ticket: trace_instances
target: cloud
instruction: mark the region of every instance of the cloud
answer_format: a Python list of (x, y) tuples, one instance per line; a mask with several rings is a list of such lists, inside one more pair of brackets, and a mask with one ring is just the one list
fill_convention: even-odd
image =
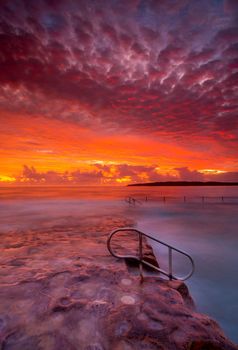
[(225, 172), (227, 173), (222, 173), (214, 175), (207, 176), (208, 179), (212, 181), (216, 181), (233, 182), (238, 182), (238, 172)]
[(62, 185), (76, 184), (87, 185), (117, 184), (124, 183), (126, 184), (131, 183), (145, 182), (150, 181), (175, 179), (174, 177), (169, 175), (162, 175), (158, 173), (156, 165), (152, 166), (142, 166), (123, 164), (114, 164), (108, 165), (96, 163), (90, 165), (88, 170), (79, 170), (60, 172), (53, 171), (39, 172), (34, 168), (36, 167), (24, 165), (21, 174), (15, 178), (18, 184), (43, 184), (51, 185), (55, 184)]
[(0, 62), (1, 66), (0, 85), (0, 112), (18, 112), (31, 118), (36, 115), (53, 120), (60, 120), (106, 133), (130, 134), (148, 135), (189, 147), (197, 147), (198, 143), (205, 139), (211, 144), (222, 145), (224, 158), (231, 149), (238, 150), (237, 104), (237, 95), (238, 29), (237, 25), (238, 9), (235, 1), (229, 0), (223, 2), (155, 0), (145, 1), (134, 0), (128, 1), (83, 1), (78, 2), (62, 0), (58, 1), (29, 1), (21, 2), (14, 0), (0, 3)]
[(217, 181), (238, 182), (238, 172), (230, 172), (222, 173), (210, 172), (204, 173), (184, 167), (173, 169), (173, 175), (169, 174), (160, 173), (159, 169), (156, 165), (150, 166), (140, 166), (124, 164), (116, 164), (106, 165), (95, 163), (90, 166), (88, 170), (82, 170), (66, 171), (61, 173), (53, 171), (40, 172), (31, 166), (24, 165), (20, 176), (15, 176), (16, 183), (20, 184), (39, 185), (108, 185), (138, 183), (158, 181)]
[(199, 172), (195, 170), (191, 170), (186, 167), (180, 167), (182, 168), (178, 168), (174, 169), (177, 170), (179, 174), (179, 178), (183, 181), (204, 181), (204, 175)]
[[(222, 111), (223, 97), (223, 85), (229, 81), (229, 86), (235, 86), (236, 80), (231, 69), (227, 71), (227, 67), (230, 63), (229, 50), (237, 57), (237, 52), (231, 50), (238, 41), (237, 29), (234, 25), (232, 16), (228, 19), (222, 8), (209, 6), (195, 1), (163, 1), (159, 3), (152, 1), (146, 5), (139, 1), (125, 3), (105, 1), (104, 6), (100, 8), (100, 2), (89, 3), (85, 0), (77, 4), (60, 0), (59, 5), (48, 2), (42, 2), (37, 5), (24, 5), (20, 8), (15, 0), (10, 4), (1, 5), (2, 20), (0, 40), (2, 72), (1, 77), (1, 85), (11, 86), (12, 94), (23, 89), (34, 91), (35, 101), (35, 109), (39, 108), (42, 96), (45, 96), (45, 110), (49, 98), (58, 100), (60, 104), (68, 101), (87, 113), (93, 125), (94, 114), (101, 120), (104, 127), (113, 121), (118, 128), (122, 128), (125, 120), (132, 129), (143, 133), (145, 129), (145, 123), (149, 110), (151, 122), (145, 131), (168, 130), (166, 119), (167, 115), (174, 115), (173, 122), (169, 124), (170, 133), (188, 134), (192, 131), (201, 134), (203, 129), (210, 133), (218, 115)], [(183, 16), (189, 19), (193, 18), (194, 9), (204, 15), (202, 23), (198, 22), (195, 27), (192, 20), (185, 23)], [(181, 130), (180, 125), (189, 118), (191, 127)], [(202, 120), (204, 115), (212, 121), (209, 130)], [(121, 10), (125, 6), (129, 12), (122, 20)], [(57, 114), (49, 108), (48, 113), (57, 118)], [(216, 24), (213, 31), (208, 30), (212, 25), (212, 21)], [(220, 96), (214, 99), (214, 93), (220, 91)], [(23, 105), (16, 101), (17, 107), (22, 109)], [(226, 104), (230, 104), (230, 98), (226, 97)], [(17, 10), (22, 16), (15, 16)], [(197, 122), (202, 126), (197, 129)], [(227, 6), (233, 6), (231, 1)], [(131, 103), (133, 97), (136, 103)], [(199, 28), (199, 35), (195, 36)], [(188, 37), (191, 32), (194, 36)], [(222, 56), (225, 49), (226, 55)]]
[(183, 167), (174, 169), (178, 171), (178, 177), (183, 181), (209, 181), (234, 182), (238, 182), (238, 172), (220, 172), (212, 171), (200, 172), (196, 170), (190, 170), (190, 169), (186, 167)]
[(53, 171), (39, 172), (32, 166), (23, 165), (23, 170), (20, 176), (16, 177), (16, 181), (19, 185), (21, 183), (30, 184), (55, 185), (82, 184), (82, 185), (87, 184), (101, 184), (103, 177), (102, 172), (98, 169), (89, 172), (85, 171), (83, 172), (79, 170), (77, 171), (69, 172), (67, 171), (62, 173)]

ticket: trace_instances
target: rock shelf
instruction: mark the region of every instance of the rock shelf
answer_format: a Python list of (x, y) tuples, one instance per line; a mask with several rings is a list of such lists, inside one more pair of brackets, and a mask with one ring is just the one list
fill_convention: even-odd
[[(180, 282), (161, 279), (147, 278), (142, 284), (138, 275), (131, 273), (123, 260), (116, 259), (109, 255), (106, 246), (107, 235), (113, 228), (131, 225), (119, 217), (109, 221), (102, 219), (101, 225), (84, 226), (83, 230), (76, 227), (54, 227), (46, 231), (10, 232), (1, 236), (0, 305), (0, 344), (2, 350), (113, 350), (152, 349), (167, 350), (185, 349), (196, 350), (233, 350), (238, 349), (225, 336), (217, 323), (206, 315), (197, 313), (186, 285)], [(153, 257), (147, 246), (147, 256)]]

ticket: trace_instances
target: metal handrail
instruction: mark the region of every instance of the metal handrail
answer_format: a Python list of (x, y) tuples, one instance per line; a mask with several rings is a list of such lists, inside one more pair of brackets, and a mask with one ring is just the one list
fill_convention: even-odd
[[(137, 260), (140, 264), (141, 277), (143, 278), (142, 273), (142, 264), (144, 264), (166, 276), (171, 280), (180, 280), (184, 281), (191, 277), (194, 271), (195, 266), (193, 260), (191, 256), (185, 252), (168, 244), (134, 228), (119, 228), (113, 231), (112, 231), (107, 240), (107, 247), (112, 256), (119, 258), (128, 258)], [(158, 243), (168, 247), (168, 259), (169, 271), (167, 272), (160, 268), (150, 263), (143, 259), (143, 244), (142, 235)], [(131, 255), (122, 255), (116, 254), (113, 250), (111, 246), (111, 242), (112, 238), (115, 234), (119, 232), (123, 232), (124, 231), (131, 231), (138, 234), (139, 253), (139, 257)], [(190, 261), (192, 266), (190, 271), (185, 277), (180, 277), (173, 275), (172, 252), (175, 251), (187, 257)]]

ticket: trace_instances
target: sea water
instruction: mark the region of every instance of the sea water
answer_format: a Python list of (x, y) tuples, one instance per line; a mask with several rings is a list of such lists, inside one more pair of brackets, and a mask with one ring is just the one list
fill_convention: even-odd
[[(238, 193), (238, 187), (227, 187), (106, 187), (88, 187), (4, 188), (0, 189), (0, 233), (4, 240), (4, 235), (11, 231), (21, 234), (25, 230), (58, 227), (81, 224), (86, 217), (93, 221), (96, 218), (119, 215), (133, 219), (137, 228), (163, 241), (189, 253), (195, 261), (195, 274), (186, 282), (195, 301), (198, 311), (208, 314), (218, 321), (227, 336), (234, 342), (238, 342)], [(173, 266), (173, 272), (178, 275), (186, 274), (189, 269), (189, 262), (174, 253)], [(167, 250), (152, 243), (161, 267), (167, 269)], [(136, 203), (124, 201), (129, 197), (136, 198)]]
[[(195, 264), (195, 271), (192, 277), (186, 282), (195, 301), (198, 311), (208, 314), (217, 320), (224, 330), (227, 335), (234, 341), (238, 342), (238, 255), (237, 251), (238, 243), (238, 204), (220, 203), (207, 203), (203, 204), (199, 203), (167, 203), (163, 205), (154, 202), (153, 205), (148, 205), (138, 222), (138, 228), (167, 243), (188, 253), (193, 257)], [(173, 272), (178, 276), (184, 276), (190, 271), (190, 264), (187, 259), (174, 252), (173, 257)], [(161, 267), (168, 271), (168, 267), (167, 258), (168, 254), (167, 249), (157, 245), (152, 241), (155, 253), (160, 263)]]

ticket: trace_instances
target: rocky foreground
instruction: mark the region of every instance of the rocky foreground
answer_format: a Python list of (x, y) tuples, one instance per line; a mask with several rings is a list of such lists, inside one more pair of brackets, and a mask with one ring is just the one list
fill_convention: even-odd
[[(171, 350), (182, 349), (199, 350), (238, 349), (224, 335), (218, 324), (207, 316), (197, 313), (185, 284), (178, 282), (170, 282), (162, 279), (148, 278), (141, 284), (139, 276), (132, 274), (123, 260), (118, 260), (109, 255), (106, 246), (107, 236), (111, 229), (130, 224), (118, 218), (110, 219), (102, 218), (101, 225), (97, 223), (88, 225), (84, 223), (83, 230), (77, 226), (57, 227), (46, 230), (32, 230), (21, 232), (10, 232), (1, 236), (0, 303), (0, 345), (2, 350), (115, 350), (148, 349)], [(119, 246), (119, 242), (114, 243)]]

